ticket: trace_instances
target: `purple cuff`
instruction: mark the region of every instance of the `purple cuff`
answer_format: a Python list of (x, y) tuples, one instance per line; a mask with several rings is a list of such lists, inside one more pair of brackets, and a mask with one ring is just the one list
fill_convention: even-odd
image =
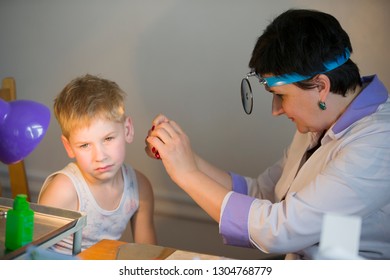
[(249, 237), (249, 232), (248, 228), (249, 220), (248, 222), (249, 213), (251, 205), (255, 198), (245, 195), (233, 192), (229, 198), (225, 206), (222, 216), (220, 224), (220, 233), (222, 237), (225, 244), (230, 245), (244, 247), (252, 247)]
[(247, 195), (248, 193), (248, 189), (246, 181), (244, 177), (240, 175), (230, 172), (229, 173), (232, 178), (233, 186), (232, 190), (238, 193)]

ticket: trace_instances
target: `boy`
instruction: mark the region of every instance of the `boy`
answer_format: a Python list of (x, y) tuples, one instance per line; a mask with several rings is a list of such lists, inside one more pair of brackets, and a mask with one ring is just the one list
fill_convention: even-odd
[[(124, 102), (125, 94), (115, 82), (90, 75), (86, 75), (72, 80), (54, 100), (54, 112), (62, 131), (61, 140), (69, 157), (74, 160), (63, 169), (52, 174), (45, 180), (38, 198), (40, 204), (83, 212), (87, 213), (87, 224), (82, 233), (82, 251), (102, 239), (111, 239), (116, 240), (120, 238), (130, 219), (134, 242), (156, 244), (156, 237), (153, 219), (154, 204), (152, 187), (148, 179), (143, 174), (124, 163), (126, 151), (126, 144), (133, 142), (134, 130), (131, 118), (125, 115)], [(70, 254), (72, 247), (72, 235), (54, 246), (56, 251)]]

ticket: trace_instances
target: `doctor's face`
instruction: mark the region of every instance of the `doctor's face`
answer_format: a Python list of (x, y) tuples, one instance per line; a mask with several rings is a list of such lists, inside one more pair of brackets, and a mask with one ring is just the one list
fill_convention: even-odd
[(306, 90), (300, 88), (293, 84), (287, 84), (287, 85), (271, 87), (266, 87), (266, 90), (273, 94), (272, 113), (274, 116), (285, 115), (292, 121), (295, 123), (298, 131), (302, 133), (324, 131), (325, 127), (324, 121), (321, 117), (321, 111), (318, 106), (319, 97), (319, 93), (317, 88)]

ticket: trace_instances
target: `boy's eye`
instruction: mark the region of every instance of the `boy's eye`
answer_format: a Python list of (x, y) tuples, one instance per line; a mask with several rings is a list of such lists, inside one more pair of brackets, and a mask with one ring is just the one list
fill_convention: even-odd
[(89, 144), (84, 144), (80, 145), (80, 148), (85, 149), (89, 147)]
[(114, 139), (114, 137), (110, 136), (111, 137), (106, 137), (105, 139), (106, 141), (110, 141)]

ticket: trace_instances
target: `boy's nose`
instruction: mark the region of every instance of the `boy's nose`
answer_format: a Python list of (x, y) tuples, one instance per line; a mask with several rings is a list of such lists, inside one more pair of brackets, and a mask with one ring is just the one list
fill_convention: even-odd
[(95, 160), (98, 161), (102, 161), (106, 159), (106, 154), (105, 150), (103, 146), (96, 146), (95, 149)]

